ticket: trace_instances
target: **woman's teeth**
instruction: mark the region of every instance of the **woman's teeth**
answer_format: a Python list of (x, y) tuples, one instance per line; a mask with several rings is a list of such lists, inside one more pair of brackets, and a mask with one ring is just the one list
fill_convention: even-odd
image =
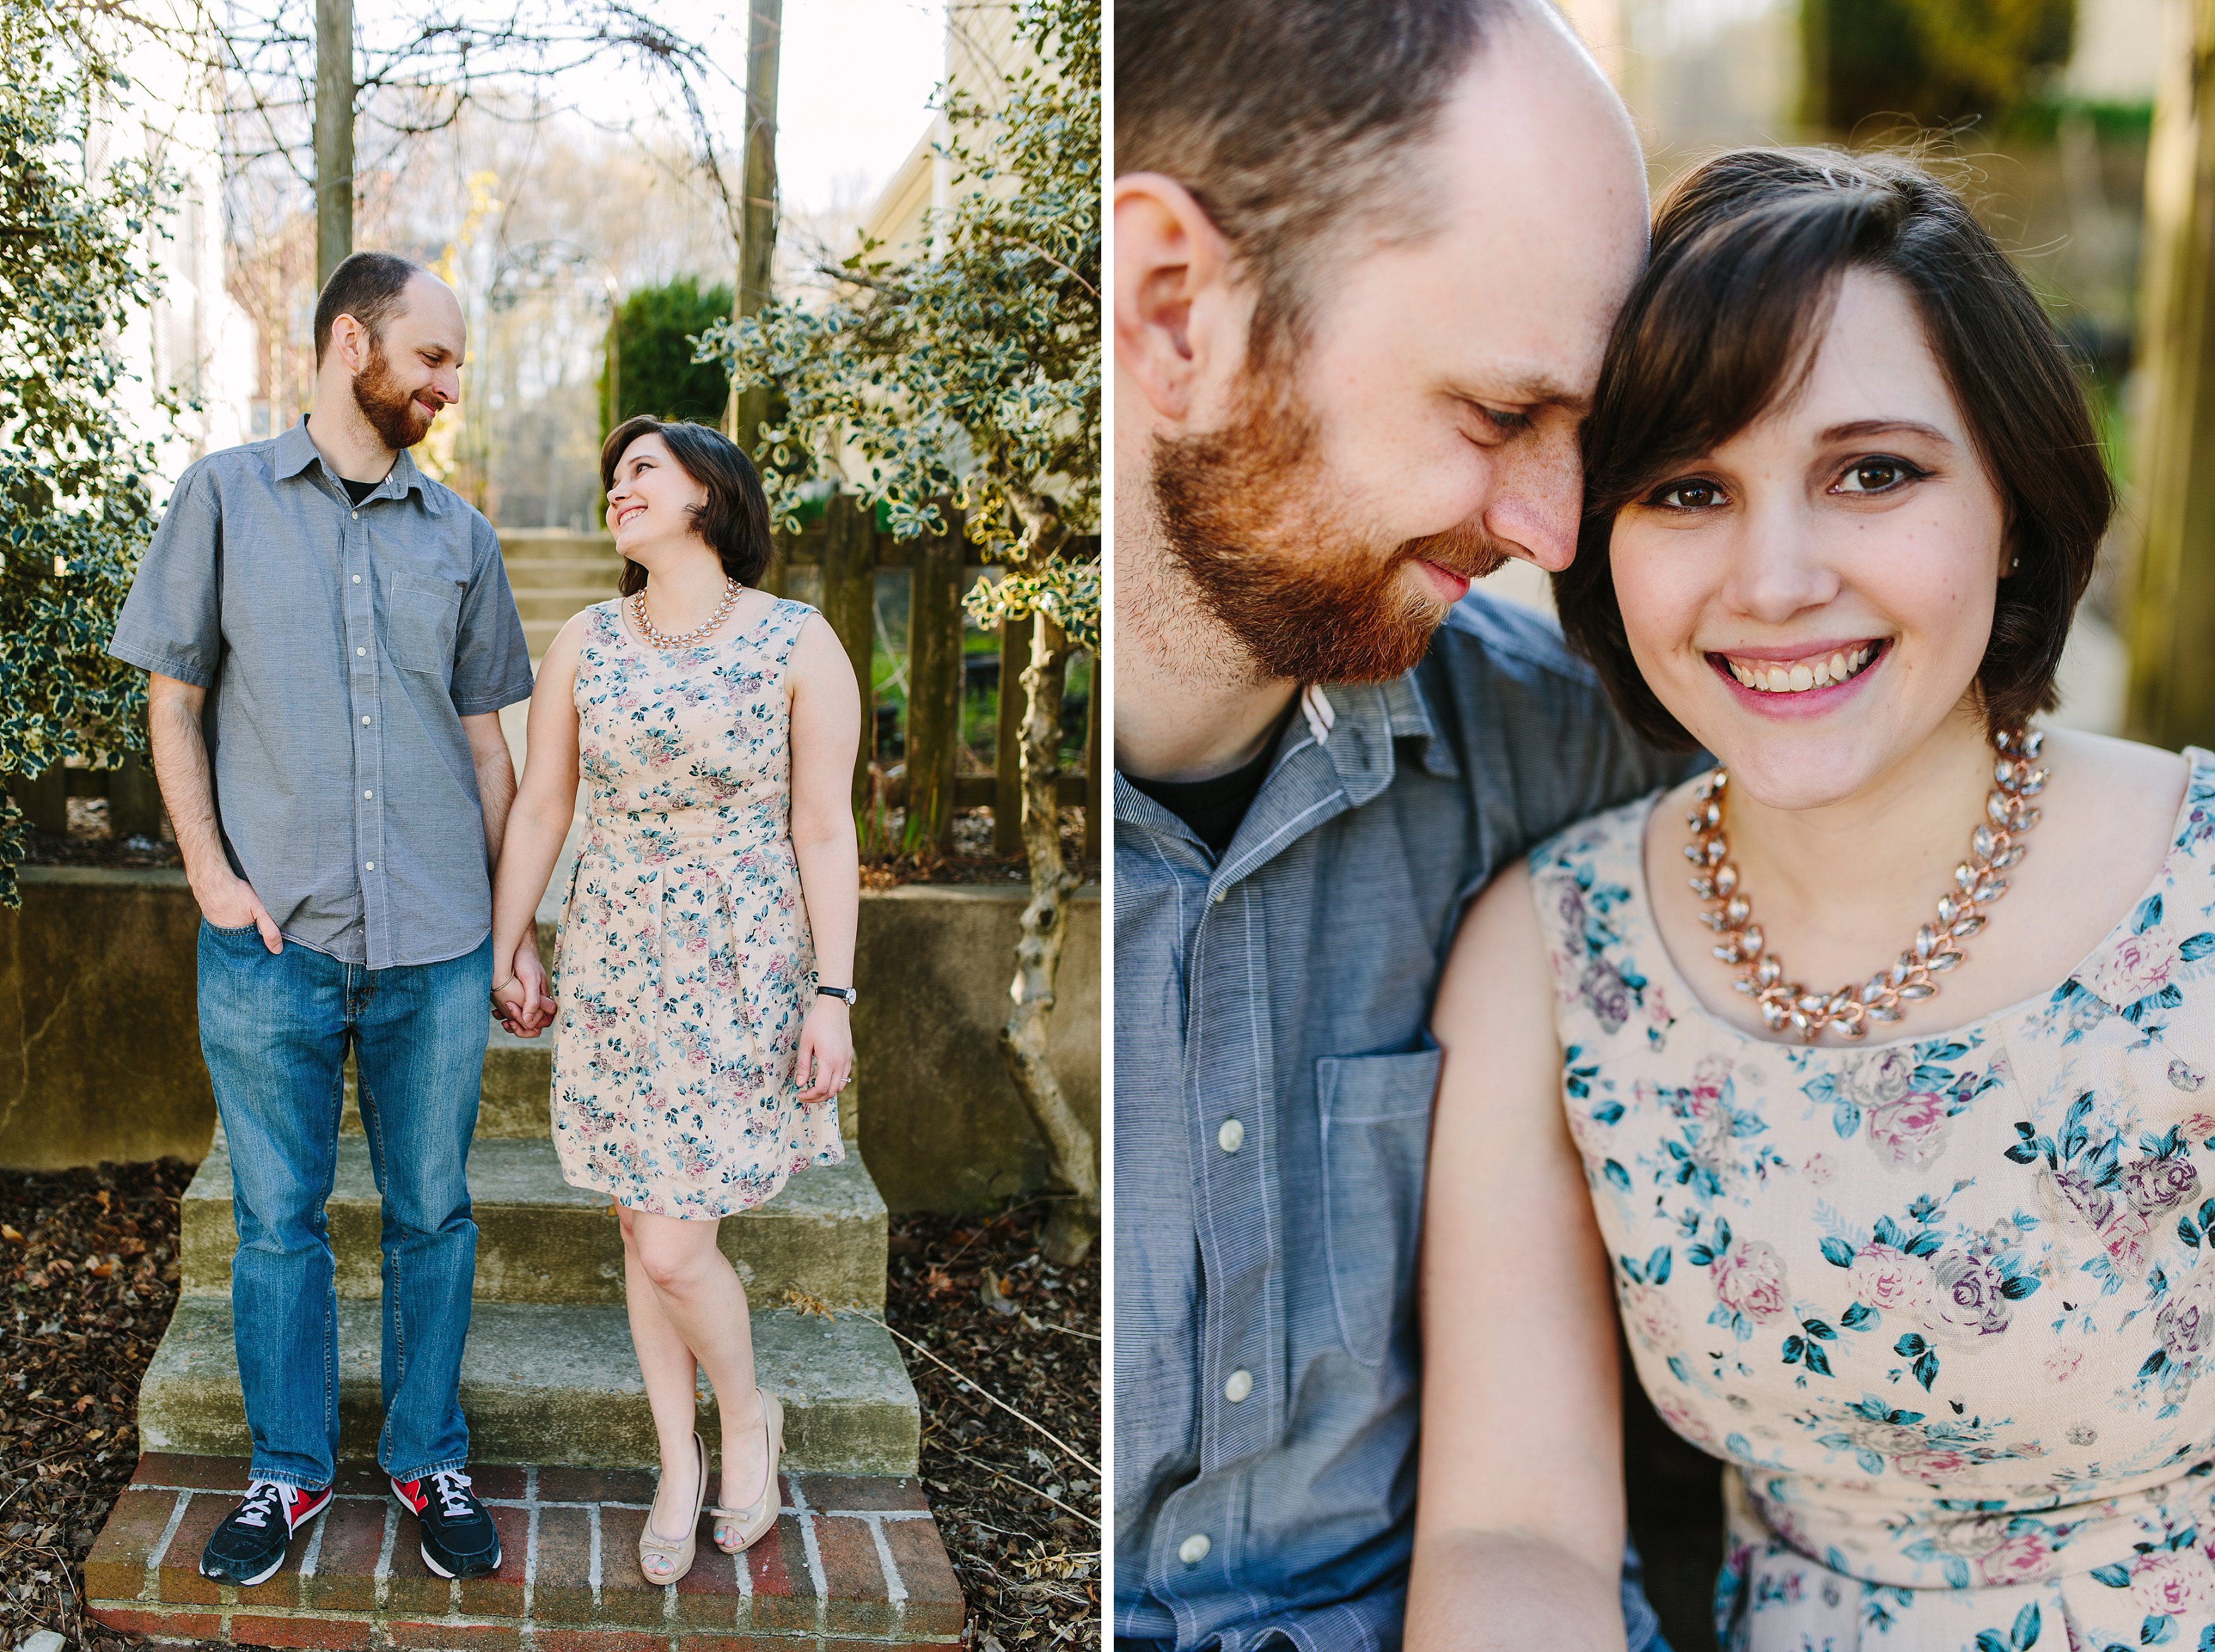
[(1725, 662), (1735, 679), (1752, 691), (1770, 693), (1797, 693), (1844, 682), (1865, 668), (1876, 653), (1876, 644), (1872, 643), (1829, 655), (1787, 664), (1764, 662), (1744, 663), (1725, 656)]

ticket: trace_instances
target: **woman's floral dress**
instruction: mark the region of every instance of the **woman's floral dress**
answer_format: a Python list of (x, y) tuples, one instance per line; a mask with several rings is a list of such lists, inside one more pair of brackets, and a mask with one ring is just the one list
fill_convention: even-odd
[(789, 829), (789, 718), (785, 665), (812, 608), (784, 600), (721, 641), (682, 649), (651, 649), (629, 636), (614, 600), (587, 610), (574, 690), (589, 832), (580, 851), (561, 928), (552, 1111), (554, 1136), (567, 1182), (604, 1192), (630, 1209), (678, 1218), (721, 1218), (772, 1199), (791, 1172), (843, 1158), (835, 1101), (800, 1104), (796, 1048), (813, 987), (813, 947)]
[[(2215, 757), (2192, 751), (2188, 795), (2161, 874), (2125, 921), (2054, 991), (1967, 1026), (1866, 1047), (1785, 1047), (1740, 1034), (1698, 1006), (1655, 936), (1640, 850), (1651, 800), (1572, 827), (1531, 857), (1534, 890), (1556, 981), (1565, 1108), (1586, 1167), (1637, 1372), (1660, 1413), (1681, 1435), (1727, 1463), (1727, 1545), (1715, 1606), (1724, 1645), (1747, 1652), (1837, 1652), (1886, 1646), (1922, 1652), (2134, 1652), (2145, 1645), (2215, 1649)], [(1999, 946), (2037, 914), (2003, 906), (1977, 947)]]

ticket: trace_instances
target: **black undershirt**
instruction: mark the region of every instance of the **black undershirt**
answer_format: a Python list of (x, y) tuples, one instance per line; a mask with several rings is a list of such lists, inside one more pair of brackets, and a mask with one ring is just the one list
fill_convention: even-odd
[(1254, 759), (1227, 774), (1197, 782), (1169, 782), (1128, 777), (1136, 788), (1181, 819), (1218, 859), (1226, 851), (1267, 775), (1292, 708), (1288, 707)]
[(382, 478), (367, 482), (360, 482), (347, 478), (340, 477), (353, 505), (359, 507), (382, 482)]

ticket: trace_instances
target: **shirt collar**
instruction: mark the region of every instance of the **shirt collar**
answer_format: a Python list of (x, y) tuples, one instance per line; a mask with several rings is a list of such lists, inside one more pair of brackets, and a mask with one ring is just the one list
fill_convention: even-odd
[[(426, 513), (435, 518), (443, 513), (439, 497), (406, 450), (396, 454), (392, 470), (369, 497), (403, 498), (411, 489), (418, 494)], [(275, 476), (278, 480), (289, 480), (323, 460), (321, 452), (310, 435), (305, 416), (275, 439)], [(324, 469), (336, 482), (336, 473), (324, 464)]]

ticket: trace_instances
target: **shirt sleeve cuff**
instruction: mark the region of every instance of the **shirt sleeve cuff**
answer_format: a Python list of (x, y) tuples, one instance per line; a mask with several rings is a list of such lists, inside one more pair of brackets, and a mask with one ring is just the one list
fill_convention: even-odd
[(106, 650), (108, 654), (148, 672), (162, 674), (203, 689), (212, 686), (213, 675), (196, 653), (187, 652), (149, 638), (117, 634)]
[(467, 697), (457, 696), (453, 700), (457, 715), (467, 716), (497, 711), (531, 698), (534, 685), (526, 678), (518, 687), (513, 685)]

